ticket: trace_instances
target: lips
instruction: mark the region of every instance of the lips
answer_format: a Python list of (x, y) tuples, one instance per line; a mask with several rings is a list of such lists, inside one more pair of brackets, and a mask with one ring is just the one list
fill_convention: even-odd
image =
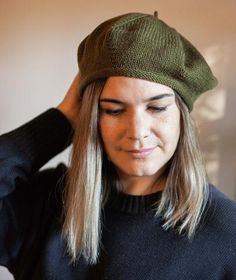
[(149, 156), (153, 151), (156, 148), (148, 148), (144, 149), (141, 149), (129, 150), (126, 152), (132, 156), (132, 157), (142, 159), (140, 158), (145, 158)]

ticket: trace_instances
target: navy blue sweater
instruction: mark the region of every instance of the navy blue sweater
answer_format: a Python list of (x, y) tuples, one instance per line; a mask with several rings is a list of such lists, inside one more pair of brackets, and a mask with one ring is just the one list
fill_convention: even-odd
[(82, 257), (75, 266), (71, 265), (64, 241), (61, 235), (62, 192), (63, 192), (67, 167), (62, 163), (54, 168), (38, 171), (46, 162), (67, 147), (71, 142), (73, 132), (69, 123), (62, 113), (52, 108), (15, 130), (0, 136), (0, 265), (6, 266), (17, 279), (30, 280), (42, 279), (69, 280), (101, 279), (116, 280), (196, 280), (236, 279), (236, 204), (210, 184), (210, 198), (203, 218), (194, 239), (190, 242), (185, 235), (180, 236), (173, 230), (163, 231), (161, 217), (154, 218), (154, 214), (151, 204), (161, 197), (161, 192), (143, 196), (134, 196), (122, 193), (113, 192), (104, 210), (101, 257), (98, 265), (88, 266)]

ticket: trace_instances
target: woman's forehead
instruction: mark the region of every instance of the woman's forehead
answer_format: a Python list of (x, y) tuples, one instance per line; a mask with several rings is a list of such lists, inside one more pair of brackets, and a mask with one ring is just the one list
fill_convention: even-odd
[(174, 96), (174, 90), (169, 87), (165, 85), (145, 80), (141, 79), (134, 78), (121, 76), (116, 76), (112, 77), (109, 77), (107, 80), (101, 95), (100, 98), (122, 98), (126, 99), (133, 98), (137, 98), (147, 100), (155, 96), (161, 95), (165, 94), (166, 97)]

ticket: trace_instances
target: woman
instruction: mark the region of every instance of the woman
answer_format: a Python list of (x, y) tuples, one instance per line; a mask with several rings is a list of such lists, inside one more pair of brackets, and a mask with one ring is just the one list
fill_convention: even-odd
[[(190, 115), (194, 102), (200, 94), (214, 87), (217, 82), (205, 60), (190, 42), (155, 16), (136, 13), (131, 13), (108, 20), (97, 27), (79, 46), (78, 57), (80, 71), (64, 99), (57, 109), (53, 108), (19, 128), (1, 137), (1, 170), (0, 174), (1, 190), (1, 201), (0, 258), (0, 264), (7, 266), (17, 279), (236, 279), (236, 205), (213, 186), (208, 184)], [(70, 144), (72, 133), (70, 125), (74, 128), (73, 147), (69, 168), (62, 164), (53, 169), (38, 171), (43, 164)]]

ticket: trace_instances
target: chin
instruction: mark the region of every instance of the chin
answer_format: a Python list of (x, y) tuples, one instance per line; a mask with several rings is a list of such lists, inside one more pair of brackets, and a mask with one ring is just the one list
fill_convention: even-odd
[(125, 175), (127, 176), (136, 177), (152, 176), (158, 173), (158, 171), (156, 168), (155, 170), (151, 169), (135, 169), (129, 168), (131, 169), (125, 169), (127, 170), (120, 169), (120, 172)]

